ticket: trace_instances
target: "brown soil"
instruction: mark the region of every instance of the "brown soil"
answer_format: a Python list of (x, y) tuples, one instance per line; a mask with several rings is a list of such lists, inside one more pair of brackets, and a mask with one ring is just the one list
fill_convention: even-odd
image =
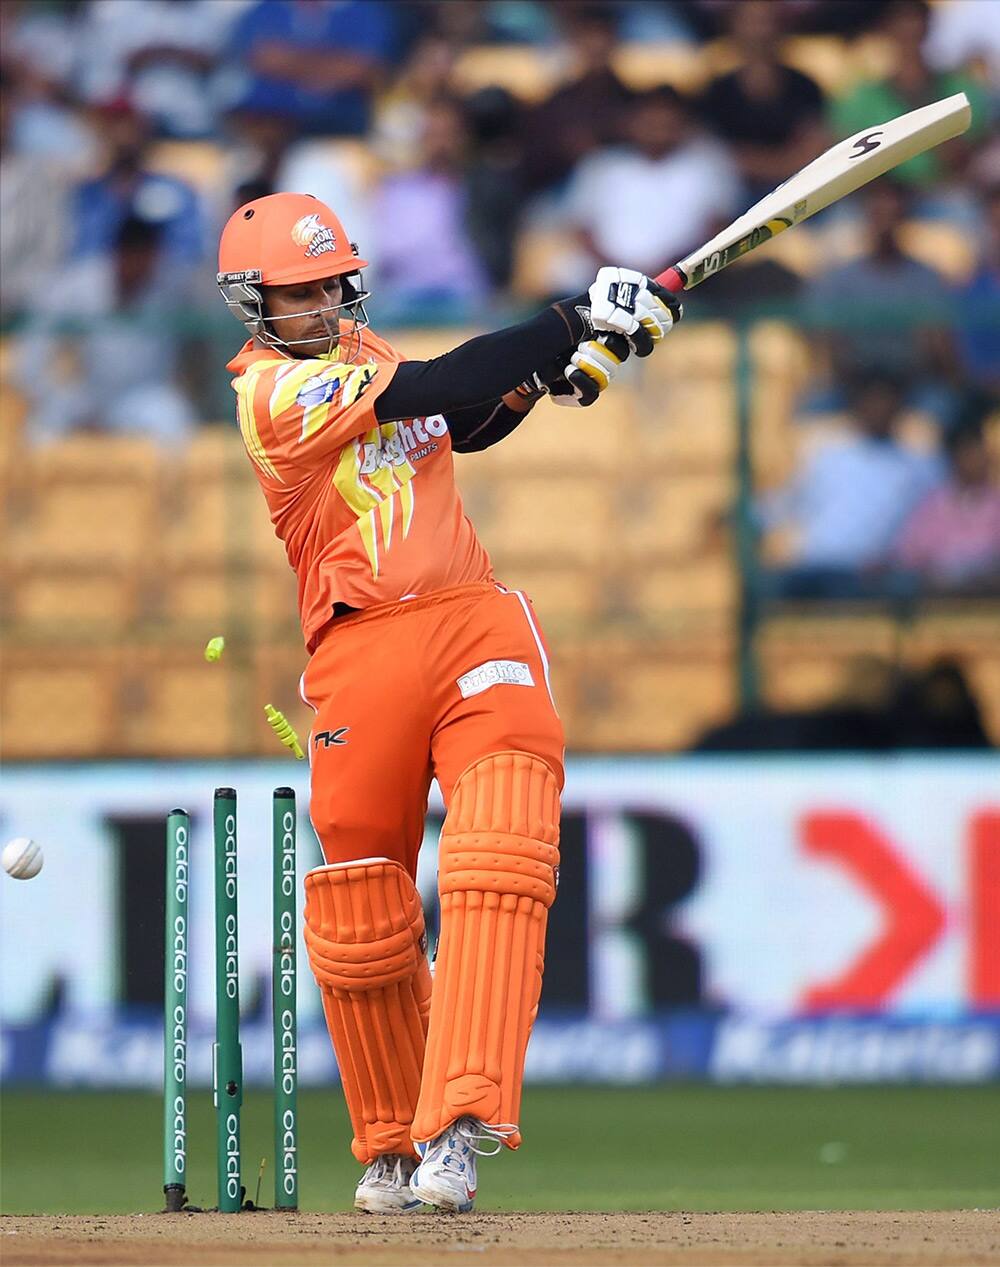
[(351, 1214), (201, 1214), (118, 1216), (6, 1216), (0, 1219), (0, 1257), (5, 1267), (48, 1267), (52, 1265), (169, 1267), (173, 1265), (311, 1267), (420, 1267), (427, 1264), (536, 1267), (654, 1267), (690, 1264), (700, 1267), (907, 1267), (1000, 1265), (1000, 1215), (995, 1211), (951, 1212), (818, 1212), (738, 1214), (638, 1213), (620, 1214), (482, 1213), (452, 1217), (427, 1214), (395, 1219)]

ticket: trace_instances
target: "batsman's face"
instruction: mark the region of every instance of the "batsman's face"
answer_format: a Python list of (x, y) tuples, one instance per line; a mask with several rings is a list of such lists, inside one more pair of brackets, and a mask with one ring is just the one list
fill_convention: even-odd
[(343, 288), (339, 275), (314, 281), (264, 287), (265, 306), (266, 314), (272, 321), (271, 329), (284, 339), (293, 355), (305, 358), (322, 354), (326, 349), (318, 340), (329, 339), (331, 348), (336, 346), (339, 336), (339, 324), (337, 308), (343, 301)]

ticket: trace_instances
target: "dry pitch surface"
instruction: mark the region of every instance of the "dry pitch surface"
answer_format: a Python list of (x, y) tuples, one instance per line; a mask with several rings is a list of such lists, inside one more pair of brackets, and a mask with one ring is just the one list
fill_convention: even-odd
[(5, 1267), (47, 1267), (51, 1265), (172, 1267), (176, 1265), (310, 1267), (404, 1267), (427, 1264), (538, 1267), (599, 1267), (672, 1267), (677, 1264), (735, 1267), (919, 1267), (1000, 1264), (1000, 1213), (979, 1210), (942, 1212), (816, 1212), (747, 1214), (663, 1213), (489, 1213), (448, 1217), (426, 1214), (402, 1220), (350, 1214), (297, 1214), (89, 1216), (4, 1216), (0, 1221), (0, 1259)]

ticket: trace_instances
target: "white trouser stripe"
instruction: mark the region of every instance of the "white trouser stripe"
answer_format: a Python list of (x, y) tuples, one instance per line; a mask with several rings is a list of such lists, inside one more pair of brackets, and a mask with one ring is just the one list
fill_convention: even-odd
[(524, 593), (520, 591), (506, 591), (506, 593), (517, 598), (523, 610), (536, 645), (541, 662), (547, 691), (554, 711), (558, 714), (551, 688), (549, 668), (549, 663), (539, 631)]

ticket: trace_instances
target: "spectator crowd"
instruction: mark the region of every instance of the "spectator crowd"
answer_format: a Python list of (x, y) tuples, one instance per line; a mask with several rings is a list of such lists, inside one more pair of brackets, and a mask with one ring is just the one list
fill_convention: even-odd
[[(885, 583), (977, 591), (1000, 582), (1000, 494), (984, 435), (1000, 390), (1000, 0), (616, 0), (479, 0), (5, 0), (0, 7), (0, 322), (18, 340), (18, 384), (31, 401), (30, 439), (41, 441), (81, 427), (140, 432), (170, 443), (220, 413), (226, 392), (199, 368), (216, 303), (213, 284), (216, 232), (236, 205), (280, 188), (311, 192), (335, 206), (370, 260), (375, 322), (481, 321), (584, 285), (598, 263), (628, 263), (654, 273), (671, 264), (837, 138), (959, 90), (969, 94), (974, 122), (966, 136), (910, 161), (862, 196), (819, 217), (824, 242), (851, 243), (799, 272), (773, 260), (749, 261), (706, 286), (706, 307), (729, 316), (768, 299), (789, 305), (809, 334), (815, 368), (798, 404), (803, 418), (837, 412), (847, 425), (806, 455), (786, 486), (759, 499), (758, 525), (796, 529), (794, 553), (764, 578), (775, 595), (860, 596)], [(807, 41), (851, 58), (851, 75), (812, 75), (790, 52)], [(929, 419), (934, 441), (917, 453), (899, 437), (906, 410)], [(625, 73), (629, 53), (667, 49), (662, 73)], [(203, 157), (198, 179), (162, 159), (172, 146)], [(933, 250), (917, 250), (920, 233), (960, 256), (937, 266)], [(468, 66), (493, 54), (497, 73), (469, 76)]]

